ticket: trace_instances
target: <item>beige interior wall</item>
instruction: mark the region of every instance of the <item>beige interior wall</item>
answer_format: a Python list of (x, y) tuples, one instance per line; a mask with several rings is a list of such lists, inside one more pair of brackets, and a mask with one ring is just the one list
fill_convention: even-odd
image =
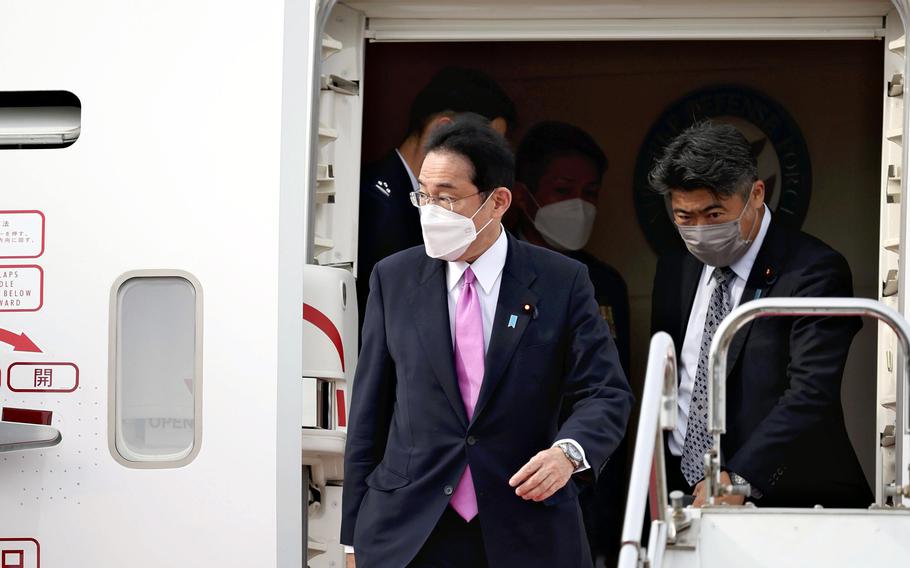
[[(877, 298), (878, 276), (878, 236), (883, 45), (878, 41), (813, 42), (679, 42), (371, 44), (367, 50), (365, 86), (364, 159), (376, 159), (399, 142), (405, 128), (410, 100), (437, 68), (452, 64), (480, 68), (496, 78), (516, 101), (520, 124), (508, 135), (514, 144), (533, 123), (545, 119), (565, 120), (585, 128), (601, 144), (610, 161), (597, 222), (588, 250), (621, 271), (629, 287), (632, 316), (632, 384), (640, 392), (649, 337), (650, 297), (656, 258), (638, 225), (632, 191), (633, 168), (645, 135), (663, 111), (686, 93), (710, 85), (735, 84), (758, 89), (782, 105), (799, 125), (811, 154), (813, 183), (809, 212), (803, 228), (843, 253), (852, 267), (857, 295)], [(874, 471), (875, 327), (868, 322), (854, 343), (844, 384), (844, 402), (851, 436), (870, 479)]]

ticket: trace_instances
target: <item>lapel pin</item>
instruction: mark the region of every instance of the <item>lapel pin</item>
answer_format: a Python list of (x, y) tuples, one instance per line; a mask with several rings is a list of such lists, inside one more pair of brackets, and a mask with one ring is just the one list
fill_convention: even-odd
[(517, 323), (517, 319), (518, 319), (517, 315), (511, 314), (508, 323), (508, 328), (515, 328)]
[(538, 312), (537, 307), (530, 304), (524, 304), (522, 307), (522, 311), (526, 314), (531, 315), (532, 319), (536, 319), (538, 316)]
[(765, 283), (769, 285), (773, 284), (777, 279), (777, 275), (773, 268), (767, 267), (764, 272)]

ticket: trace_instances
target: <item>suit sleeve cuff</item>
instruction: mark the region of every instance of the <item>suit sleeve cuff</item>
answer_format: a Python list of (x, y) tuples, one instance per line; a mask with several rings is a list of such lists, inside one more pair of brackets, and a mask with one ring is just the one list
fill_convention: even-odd
[(582, 463), (577, 467), (573, 473), (578, 473), (590, 469), (590, 465), (587, 460), (585, 452), (581, 445), (576, 441), (572, 439), (560, 439), (553, 443), (551, 447), (555, 447), (561, 443), (568, 443), (574, 446), (578, 450), (582, 457)]
[(344, 546), (344, 550), (345, 554), (353, 554), (355, 553), (354, 548), (353, 546), (345, 545)]

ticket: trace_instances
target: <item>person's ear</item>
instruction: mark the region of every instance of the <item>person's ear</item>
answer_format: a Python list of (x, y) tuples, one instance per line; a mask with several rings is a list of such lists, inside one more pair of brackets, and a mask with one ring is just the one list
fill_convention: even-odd
[(493, 207), (492, 216), (500, 220), (512, 204), (512, 193), (507, 187), (500, 187), (494, 189), (490, 198), (493, 203)]
[(752, 192), (750, 199), (751, 203), (749, 204), (754, 208), (758, 208), (764, 203), (765, 197), (765, 186), (763, 180), (757, 180), (754, 184)]
[(444, 114), (439, 114), (428, 122), (422, 134), (422, 139), (427, 140), (432, 133), (438, 128), (452, 123), (454, 122), (451, 116)]
[(490, 125), (492, 129), (499, 133), (500, 135), (505, 136), (507, 132), (508, 126), (506, 119), (501, 117), (497, 117), (490, 121)]

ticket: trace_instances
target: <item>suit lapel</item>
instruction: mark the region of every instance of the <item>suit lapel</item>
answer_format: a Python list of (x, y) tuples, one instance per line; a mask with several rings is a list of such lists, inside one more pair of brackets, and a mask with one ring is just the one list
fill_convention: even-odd
[[(537, 275), (527, 266), (525, 254), (514, 237), (509, 236), (509, 245), (506, 262), (503, 272), (497, 306), (492, 326), (491, 338), (485, 361), (485, 373), (472, 421), (476, 421), (501, 380), (528, 325), (538, 312), (538, 296), (529, 288)], [(531, 310), (524, 310), (527, 305)]]
[(455, 371), (448, 306), (445, 262), (427, 258), (422, 268), (419, 284), (411, 294), (410, 300), (414, 316), (413, 320), (419, 340), (434, 371), (434, 374), (460, 421), (466, 426), (468, 422)]
[[(786, 246), (782, 228), (773, 216), (765, 239), (754, 263), (739, 303), (740, 306), (746, 303), (769, 295), (770, 290), (777, 280)], [(753, 320), (747, 324), (735, 335), (728, 352), (727, 361), (727, 371), (728, 377), (736, 364), (749, 334), (755, 321)]]
[(681, 260), (681, 271), (679, 304), (680, 308), (679, 328), (675, 340), (678, 358), (680, 356), (687, 330), (687, 328), (698, 286), (703, 272), (704, 265), (693, 256), (688, 254)]

